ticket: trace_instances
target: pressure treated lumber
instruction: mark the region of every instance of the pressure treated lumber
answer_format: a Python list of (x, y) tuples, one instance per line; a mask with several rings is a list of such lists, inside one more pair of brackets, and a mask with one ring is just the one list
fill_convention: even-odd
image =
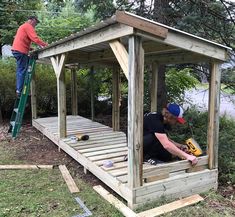
[(105, 189), (102, 186), (98, 185), (99, 186), (95, 186), (92, 188), (106, 200), (117, 208), (124, 216), (129, 217), (137, 217), (137, 214), (134, 212), (124, 204), (111, 194)]
[(35, 73), (33, 73), (30, 86), (31, 90), (31, 113), (32, 119), (36, 119), (37, 117), (37, 108), (36, 93), (36, 88), (35, 77)]
[(113, 67), (112, 76), (112, 127), (114, 131), (119, 131), (120, 129), (120, 71), (118, 67)]
[(158, 79), (158, 65), (157, 63), (153, 63), (152, 65), (152, 69), (151, 86), (151, 112), (156, 112), (157, 110), (157, 101)]
[(66, 90), (65, 77), (65, 73), (64, 68), (67, 55), (68, 54), (64, 53), (63, 54), (51, 57), (51, 61), (56, 75), (57, 81), (57, 91), (58, 111), (58, 130), (59, 138), (63, 138), (66, 137), (67, 130), (66, 129)]
[(167, 37), (168, 29), (158, 25), (156, 25), (148, 21), (144, 20), (142, 20), (123, 11), (117, 11), (116, 14), (116, 20), (121, 23), (131, 26), (136, 28), (150, 33), (162, 39), (164, 39)]
[(129, 73), (128, 78), (128, 184), (131, 189), (142, 185), (142, 173), (143, 151), (143, 108), (144, 76), (144, 51), (142, 45), (142, 39), (137, 36), (129, 36), (129, 57), (128, 61), (129, 61), (128, 69)]
[(71, 70), (71, 107), (72, 115), (78, 115), (78, 103), (77, 88), (77, 79), (76, 68), (73, 67)]
[(53, 165), (0, 165), (0, 170), (8, 170), (23, 169), (53, 169)]
[(219, 117), (220, 99), (221, 71), (220, 73), (219, 63), (215, 62), (211, 63), (211, 74), (210, 72), (211, 77), (209, 85), (209, 102), (208, 109), (209, 107), (208, 128), (207, 139), (208, 145), (209, 165), (209, 169), (213, 169), (218, 168), (218, 149), (219, 137), (218, 139), (219, 133)]
[(60, 165), (59, 168), (64, 179), (71, 193), (75, 193), (80, 192), (77, 186), (69, 172), (66, 166), (64, 165)]
[(115, 40), (110, 42), (109, 43), (109, 44), (119, 63), (127, 79), (128, 79), (128, 54), (123, 44), (117, 40)]
[(200, 195), (196, 194), (180, 200), (175, 201), (171, 203), (167, 204), (154, 208), (153, 209), (142, 212), (137, 215), (139, 217), (155, 217), (172, 211), (183, 207), (197, 203), (204, 200)]

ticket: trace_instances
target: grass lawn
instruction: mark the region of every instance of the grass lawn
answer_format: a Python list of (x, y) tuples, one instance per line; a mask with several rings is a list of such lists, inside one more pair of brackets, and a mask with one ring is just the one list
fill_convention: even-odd
[[(70, 193), (59, 171), (58, 167), (51, 170), (47, 169), (29, 170), (0, 170), (0, 217), (72, 217), (83, 213), (83, 211), (75, 200), (75, 197), (79, 197), (85, 204), (95, 217), (119, 217), (124, 216), (110, 204), (100, 197), (93, 189), (94, 182), (84, 178), (85, 176), (79, 176), (70, 166), (69, 169), (71, 174), (80, 190), (80, 192), (75, 194)], [(235, 205), (233, 197), (225, 198), (218, 193), (212, 191), (206, 194), (202, 195), (205, 199), (204, 201), (192, 206), (180, 209), (170, 213), (168, 213), (164, 216), (180, 216), (184, 217), (191, 216), (197, 217), (206, 216), (235, 216)], [(4, 140), (0, 142), (0, 164), (33, 164), (18, 158), (23, 149), (27, 149), (25, 146), (21, 147), (11, 141)], [(161, 205), (168, 202), (163, 198), (160, 200), (143, 207), (137, 211), (141, 211)], [(30, 134), (25, 134), (23, 141), (25, 143), (30, 139), (24, 138)], [(45, 143), (45, 139), (37, 142), (41, 143), (41, 147)], [(39, 152), (35, 151), (38, 158), (42, 158)], [(58, 161), (64, 163), (62, 158)], [(36, 142), (31, 142), (30, 146), (31, 146)], [(75, 164), (76, 169), (80, 165)], [(51, 142), (49, 147), (54, 146)], [(43, 162), (44, 162), (44, 159), (39, 159)], [(51, 151), (47, 149), (46, 152)]]
[[(0, 170), (0, 217), (42, 217), (70, 217), (75, 216), (84, 212), (75, 200), (75, 197), (79, 197), (93, 214), (93, 216), (102, 217), (107, 217), (111, 216), (115, 217), (119, 217), (123, 216), (111, 205), (100, 197), (92, 188), (92, 186), (77, 178), (74, 179), (81, 192), (74, 194), (70, 193), (64, 180), (58, 168), (51, 170), (47, 169), (29, 170)], [(0, 141), (0, 164), (27, 164), (26, 162), (22, 162), (18, 160), (14, 160), (14, 157), (17, 153), (13, 150), (8, 150), (5, 143)]]

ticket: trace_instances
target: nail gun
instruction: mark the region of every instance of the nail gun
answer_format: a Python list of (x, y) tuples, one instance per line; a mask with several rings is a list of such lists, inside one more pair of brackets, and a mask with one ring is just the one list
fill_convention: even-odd
[(203, 153), (202, 150), (199, 145), (193, 138), (190, 138), (185, 141), (185, 142), (188, 148), (188, 151), (192, 154), (196, 156), (199, 156)]

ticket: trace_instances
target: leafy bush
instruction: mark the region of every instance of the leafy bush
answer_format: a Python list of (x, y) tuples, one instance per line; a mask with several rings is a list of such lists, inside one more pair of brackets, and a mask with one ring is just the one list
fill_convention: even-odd
[[(235, 161), (234, 163), (235, 155), (235, 136), (234, 138), (235, 132), (235, 121), (225, 116), (221, 117), (220, 118), (219, 141), (218, 162), (219, 160), (219, 181), (222, 183), (235, 183)], [(208, 113), (198, 111), (195, 107), (185, 112), (185, 119), (187, 120), (187, 124), (174, 127), (174, 128), (170, 134), (170, 137), (174, 140), (183, 143), (187, 139), (193, 136), (200, 145), (204, 152), (206, 152), (207, 146), (207, 139)]]
[(168, 100), (169, 102), (171, 101), (176, 102), (180, 104), (184, 102), (184, 97), (185, 91), (191, 88), (193, 88), (200, 82), (192, 75), (191, 70), (192, 69), (187, 68), (180, 70), (175, 69), (177, 68), (172, 68), (168, 70), (166, 74), (166, 83)]
[(7, 58), (9, 59), (4, 59), (0, 60), (0, 108), (3, 114), (3, 116), (9, 111), (11, 111), (13, 107), (15, 96), (15, 88), (16, 79), (15, 70), (16, 66), (15, 62), (13, 58)]

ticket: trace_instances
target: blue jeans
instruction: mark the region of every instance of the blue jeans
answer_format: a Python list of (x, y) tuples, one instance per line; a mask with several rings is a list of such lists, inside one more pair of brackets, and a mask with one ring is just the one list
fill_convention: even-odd
[(12, 51), (12, 53), (16, 60), (16, 91), (17, 93), (21, 93), (23, 87), (25, 76), (27, 70), (29, 59), (28, 55), (22, 53), (17, 51)]

